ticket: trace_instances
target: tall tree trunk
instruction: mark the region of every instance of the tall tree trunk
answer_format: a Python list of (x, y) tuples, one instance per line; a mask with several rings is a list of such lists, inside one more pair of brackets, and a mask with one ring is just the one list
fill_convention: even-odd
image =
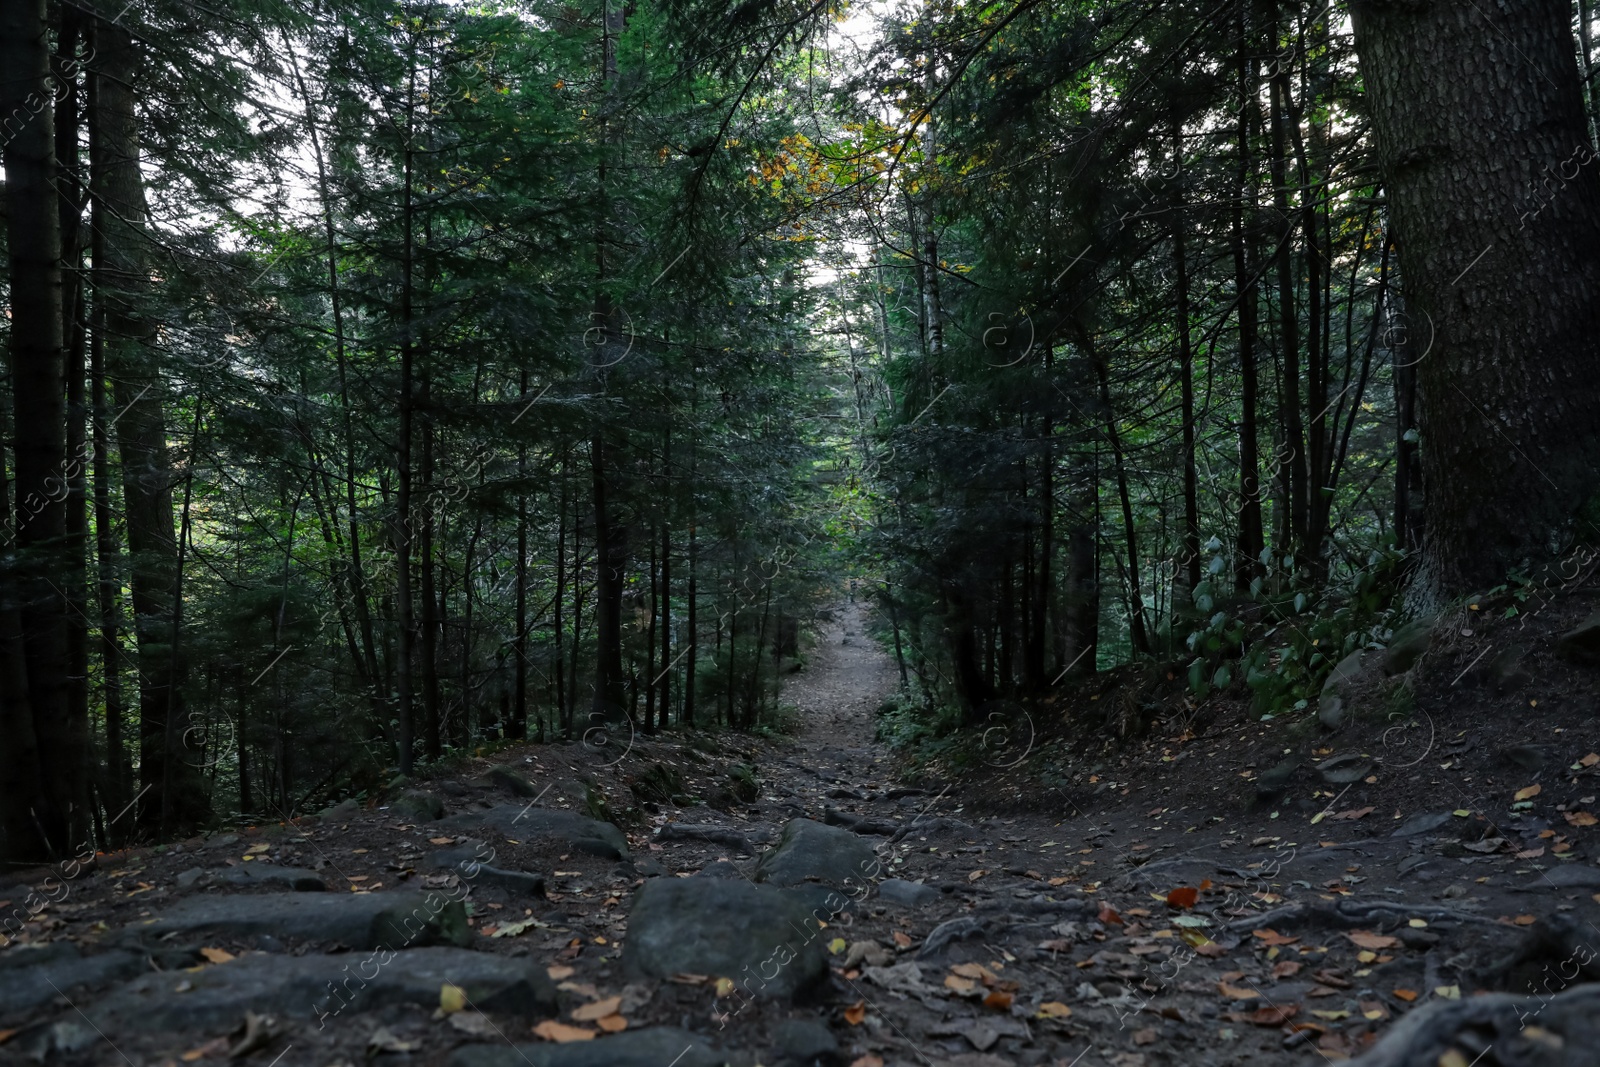
[[(1600, 480), (1600, 254), (1600, 165), (1590, 145), (1573, 51), (1568, 0), (1529, 0), (1484, 11), (1473, 4), (1372, 2), (1353, 6), (1356, 41), (1412, 318), (1432, 323), (1432, 349), (1417, 367), (1427, 524), (1419, 593), (1423, 599), (1497, 583), (1509, 569), (1547, 560), (1565, 549)], [(1525, 191), (1544, 174), (1556, 178), (1530, 201)]]
[[(596, 671), (590, 718), (594, 724), (621, 722), (627, 716), (626, 691), (621, 648), (621, 612), (628, 557), (629, 529), (620, 509), (619, 479), (623, 469), (622, 446), (618, 434), (600, 415), (591, 440), (591, 465), (594, 507), (597, 571), (595, 614), (596, 626)], [(617, 311), (607, 290), (610, 271), (607, 253), (610, 241), (606, 165), (603, 159), (599, 170), (600, 222), (596, 235), (596, 294), (594, 315), (601, 341), (595, 348), (594, 371), (603, 388), (607, 367), (623, 358), (616, 355)], [(602, 85), (608, 95), (613, 91), (617, 76), (616, 50), (618, 38), (624, 28), (624, 10), (612, 0), (603, 4)], [(614, 144), (620, 132), (608, 127), (604, 140)]]
[(1257, 354), (1258, 320), (1258, 281), (1256, 277), (1257, 174), (1252, 144), (1259, 118), (1257, 61), (1251, 55), (1247, 0), (1241, 0), (1238, 23), (1238, 84), (1239, 110), (1237, 133), (1239, 199), (1232, 216), (1231, 240), (1236, 291), (1239, 299), (1238, 353), (1240, 368), (1240, 419), (1238, 437), (1240, 506), (1234, 568), (1236, 589), (1244, 592), (1263, 571), (1259, 558), (1265, 546), (1261, 498), (1258, 419), (1259, 397)]
[(414, 765), (414, 617), (411, 566), (414, 511), (412, 470), (415, 360), (414, 311), (415, 244), (414, 239), (414, 151), (417, 102), (415, 40), (413, 36), (408, 76), (403, 158), (401, 333), (399, 348), (400, 368), (398, 411), (396, 522), (396, 608), (397, 640), (396, 671), (398, 714), (398, 765), (401, 775), (411, 775)]
[(105, 807), (120, 812), (126, 802), (132, 777), (124, 738), (122, 674), (125, 668), (121, 645), (122, 608), (119, 601), (122, 587), (120, 554), (112, 510), (112, 478), (110, 466), (110, 412), (105, 381), (104, 360), (104, 302), (97, 297), (95, 304), (95, 325), (90, 350), (91, 393), (93, 408), (93, 466), (99, 632), (99, 654), (102, 677), (102, 702), (105, 725), (106, 771), (99, 793)]
[(1174, 199), (1173, 257), (1176, 289), (1176, 331), (1178, 340), (1181, 399), (1181, 418), (1184, 513), (1184, 528), (1182, 542), (1182, 560), (1188, 589), (1191, 593), (1200, 583), (1200, 534), (1198, 508), (1193, 354), (1190, 331), (1190, 303), (1183, 190), (1183, 138), (1181, 122), (1174, 122), (1172, 132), (1174, 157), (1178, 173), (1173, 183)]
[(174, 530), (173, 469), (168, 447), (156, 328), (140, 305), (150, 289), (146, 252), (144, 187), (142, 183), (136, 98), (140, 61), (131, 34), (121, 26), (99, 20), (94, 26), (96, 66), (91, 81), (91, 190), (96, 238), (95, 292), (105, 307), (105, 367), (119, 412), (118, 429), (140, 685), (140, 770), (143, 784), (158, 791), (140, 808), (138, 825), (158, 829), (165, 811), (168, 831), (184, 833), (210, 816), (202, 775), (175, 749), (189, 733), (175, 728), (182, 719), (185, 664), (172, 645), (178, 583), (178, 545)]

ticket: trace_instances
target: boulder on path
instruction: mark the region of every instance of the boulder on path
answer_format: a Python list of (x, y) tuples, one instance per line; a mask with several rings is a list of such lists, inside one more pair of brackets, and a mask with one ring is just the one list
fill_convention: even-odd
[(499, 868), (485, 861), (494, 857), (494, 852), (483, 843), (467, 839), (454, 847), (441, 849), (430, 854), (427, 861), (432, 866), (453, 870), (472, 884), (498, 888), (514, 893), (538, 897), (545, 896), (545, 878), (537, 873)]
[(687, 1031), (665, 1027), (650, 1027), (621, 1033), (591, 1041), (562, 1044), (536, 1044), (513, 1046), (498, 1043), (471, 1045), (457, 1049), (447, 1061), (448, 1067), (723, 1067), (726, 1060), (699, 1037)]
[(880, 874), (882, 866), (872, 847), (851, 831), (826, 825), (807, 819), (792, 819), (785, 827), (777, 846), (762, 858), (756, 869), (754, 880), (787, 887), (813, 880), (837, 888), (867, 885)]
[(122, 980), (146, 970), (147, 964), (142, 954), (128, 951), (111, 951), (84, 957), (77, 945), (67, 942), (51, 942), (39, 946), (19, 945), (0, 955), (0, 1023), (22, 1022), (31, 1012), (54, 999), (60, 993)]
[(390, 813), (398, 816), (414, 818), (428, 823), (444, 816), (444, 806), (441, 799), (431, 794), (415, 790), (408, 790), (389, 804)]
[(747, 993), (790, 997), (825, 978), (827, 966), (818, 918), (797, 895), (777, 888), (715, 878), (657, 879), (646, 883), (633, 898), (622, 961), (631, 974), (662, 978), (683, 972), (730, 978)]
[[(1514, 1062), (1521, 1067), (1586, 1067), (1594, 1062), (1595, 1049), (1600, 1049), (1600, 984), (1580, 984), (1550, 997), (1528, 996), (1501, 993), (1476, 996), (1460, 1000), (1434, 1000), (1403, 1017), (1371, 1050), (1350, 1063), (1350, 1067), (1419, 1067), (1451, 1062), (1450, 1051), (1455, 1050), (1464, 1064), (1490, 1047), (1504, 1051), (1496, 1062)], [(1513, 1053), (1514, 1061), (1502, 1057)]]
[(1439, 812), (1437, 813), (1421, 813), (1410, 816), (1389, 835), (1393, 838), (1408, 837), (1431, 833), (1444, 827), (1450, 823), (1452, 816), (1450, 812)]
[(184, 990), (172, 973), (147, 973), (102, 998), (89, 1012), (90, 1019), (102, 1032), (196, 1030), (234, 1026), (249, 1011), (311, 1021), (398, 1005), (412, 1005), (430, 1009), (438, 1007), (441, 987), (449, 983), (463, 988), (469, 1003), (480, 1010), (530, 1016), (555, 1014), (558, 994), (542, 967), (526, 957), (513, 958), (455, 948), (436, 947), (393, 951), (381, 948), (368, 953), (312, 954), (303, 956), (249, 955), (182, 974)]
[(878, 894), (884, 901), (906, 907), (920, 907), (938, 900), (943, 895), (939, 889), (921, 883), (895, 878), (883, 880), (877, 887)]
[(623, 859), (630, 853), (626, 836), (614, 825), (568, 811), (534, 808), (527, 805), (508, 804), (452, 816), (433, 824), (440, 829), (465, 830), (482, 827), (492, 828), (508, 838), (519, 841), (529, 841), (541, 838), (554, 838), (566, 841), (575, 849), (610, 859)]
[[(233, 885), (275, 888), (284, 887), (296, 891), (326, 891), (327, 887), (321, 876), (310, 870), (285, 867), (259, 862), (252, 862), (211, 872), (211, 878)], [(202, 882), (207, 879), (203, 876), (197, 880)]]
[(224, 897), (190, 896), (154, 918), (129, 924), (124, 930), (124, 939), (151, 944), (166, 937), (206, 934), (245, 938), (260, 936), (316, 942), (338, 942), (352, 949), (369, 949), (382, 945), (393, 949), (442, 943), (465, 945), (472, 939), (463, 904), (441, 892), (383, 892), (358, 894), (279, 894)]
[(1597, 610), (1576, 627), (1561, 636), (1557, 642), (1557, 651), (1567, 658), (1584, 663), (1594, 663), (1600, 660), (1600, 610)]

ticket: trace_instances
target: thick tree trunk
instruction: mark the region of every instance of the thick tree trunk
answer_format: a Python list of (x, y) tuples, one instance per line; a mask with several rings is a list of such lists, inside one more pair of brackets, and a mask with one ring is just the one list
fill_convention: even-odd
[(1417, 368), (1427, 523), (1419, 592), (1424, 599), (1499, 582), (1508, 569), (1551, 559), (1578, 534), (1577, 514), (1600, 486), (1600, 232), (1600, 164), (1589, 145), (1566, 0), (1529, 0), (1482, 6), (1437, 1), (1420, 3), (1369, 2), (1353, 5), (1357, 45), (1400, 257), (1410, 320), (1432, 326), (1431, 346)]
[(185, 669), (172, 644), (178, 580), (178, 543), (174, 532), (173, 470), (168, 448), (157, 330), (139, 304), (149, 290), (149, 269), (146, 264), (145, 199), (139, 164), (140, 143), (135, 93), (140, 62), (131, 34), (120, 26), (101, 21), (95, 24), (95, 62), (91, 124), (91, 182), (96, 240), (95, 290), (105, 309), (105, 367), (119, 412), (116, 428), (121, 459), (140, 685), (139, 745), (141, 781), (156, 791), (140, 809), (138, 825), (154, 830), (166, 812), (169, 830), (183, 833), (210, 816), (203, 778), (182, 756), (188, 731), (175, 728), (182, 719)]

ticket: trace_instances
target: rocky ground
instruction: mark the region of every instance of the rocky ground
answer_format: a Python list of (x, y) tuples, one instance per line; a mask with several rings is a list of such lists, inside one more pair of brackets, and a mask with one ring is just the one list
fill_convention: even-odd
[(961, 784), (912, 773), (873, 740), (873, 713), (897, 679), (852, 605), (826, 629), (784, 698), (801, 709), (802, 733), (775, 743), (711, 734), (592, 738), (585, 745), (523, 746), (464, 763), (370, 810), (349, 803), (310, 817), (13, 875), (0, 890), (0, 1062), (145, 1065), (239, 1061), (262, 1064), (640, 1065), (1211, 1065), (1359, 1060), (1364, 1065), (1596, 1064), (1600, 1000), (1600, 870), (1592, 858), (1597, 756), (1585, 730), (1541, 734), (1522, 765), (1439, 778), (1488, 740), (1451, 731), (1404, 754), (1294, 742), (1243, 721), (1200, 729), (1123, 764), (1082, 753), (1066, 785), (1044, 787), (1018, 770), (1039, 762), (1033, 731), (996, 735)]

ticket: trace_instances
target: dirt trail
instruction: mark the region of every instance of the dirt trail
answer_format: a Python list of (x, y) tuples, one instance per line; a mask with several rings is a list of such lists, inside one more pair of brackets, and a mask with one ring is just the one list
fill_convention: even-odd
[[(774, 742), (703, 732), (608, 739), (607, 745), (521, 745), (468, 763), (374, 809), (347, 803), (315, 817), (90, 860), (79, 869), (28, 873), (0, 892), (11, 942), (0, 950), (0, 1062), (156, 1064), (228, 1061), (265, 1064), (450, 1063), (453, 1067), (760, 1064), (1144, 1067), (1338, 1061), (1359, 1054), (1407, 1013), (1488, 987), (1522, 992), (1543, 974), (1547, 998), (1592, 974), (1582, 946), (1600, 943), (1600, 870), (1586, 860), (1548, 869), (1535, 855), (1551, 824), (1519, 812), (1487, 847), (1481, 820), (1442, 808), (1400, 820), (1308, 818), (1243, 807), (1228, 788), (1209, 806), (1180, 807), (1134, 771), (1109, 770), (1080, 795), (1037, 789), (1035, 813), (996, 819), (981, 766), (965, 790), (897, 777), (901, 765), (873, 737), (873, 712), (898, 682), (892, 662), (866, 635), (865, 608), (846, 604), (823, 629), (783, 699), (802, 710), (803, 734)], [(1026, 736), (1004, 737), (986, 753), (997, 773), (1028, 754)], [(766, 937), (759, 989), (739, 960)]]

